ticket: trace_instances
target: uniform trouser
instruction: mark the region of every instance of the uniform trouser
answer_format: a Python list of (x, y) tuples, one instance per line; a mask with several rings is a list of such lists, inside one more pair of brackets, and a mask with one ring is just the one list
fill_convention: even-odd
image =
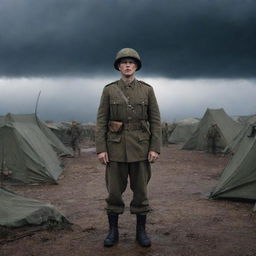
[(128, 176), (130, 179), (130, 187), (133, 192), (133, 198), (130, 204), (130, 212), (133, 214), (145, 214), (150, 211), (149, 203), (147, 196), (147, 185), (150, 179), (151, 175), (151, 170), (150, 165), (148, 161), (141, 161), (137, 162), (129, 163), (115, 162), (111, 162), (107, 164), (106, 171), (106, 183), (107, 189), (109, 194), (107, 200), (106, 198), (107, 205), (106, 209), (108, 213), (115, 212), (113, 213), (123, 214), (125, 205), (122, 196), (127, 186)]
[(216, 143), (216, 142), (215, 138), (209, 138), (207, 144), (208, 142), (208, 152), (215, 154), (217, 150)]
[(79, 153), (80, 149), (79, 140), (78, 138), (73, 138), (71, 141), (71, 146), (74, 152), (75, 152), (77, 149)]

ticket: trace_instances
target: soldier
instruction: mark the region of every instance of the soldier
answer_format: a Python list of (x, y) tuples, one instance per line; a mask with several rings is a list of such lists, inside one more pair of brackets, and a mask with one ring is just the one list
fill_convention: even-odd
[(128, 48), (124, 48), (118, 52), (113, 66), (121, 73), (121, 79), (105, 86), (102, 94), (98, 112), (96, 130), (96, 147), (98, 158), (101, 163), (106, 164), (106, 184), (108, 192), (107, 205), (106, 210), (107, 210), (109, 225), (109, 232), (104, 242), (104, 246), (109, 247), (118, 242), (119, 235), (118, 230), (118, 215), (124, 213), (124, 204), (122, 195), (126, 188), (128, 176), (130, 179), (130, 186), (133, 193), (133, 198), (130, 204), (130, 212), (136, 215), (137, 219), (136, 232), (136, 239), (139, 244), (144, 247), (150, 246), (151, 242), (145, 230), (146, 220), (147, 214), (150, 210), (147, 194), (147, 185), (150, 179), (151, 175), (150, 163), (154, 162), (159, 158), (161, 141), (161, 126), (159, 109), (155, 95), (152, 87), (144, 82), (140, 81), (135, 78), (135, 72), (141, 68), (141, 63), (139, 55), (134, 49)]
[(217, 150), (216, 144), (220, 137), (220, 135), (217, 124), (215, 123), (214, 122), (208, 130), (207, 135), (207, 140), (208, 152), (210, 152), (214, 154), (216, 154)]
[(90, 129), (90, 134), (89, 137), (91, 138), (89, 138), (91, 142), (95, 142), (95, 126), (91, 126)]
[(76, 121), (72, 121), (72, 125), (71, 129), (68, 130), (68, 135), (72, 136), (71, 137), (71, 139), (70, 143), (72, 148), (74, 152), (74, 156), (75, 155), (77, 151), (78, 153), (79, 157), (81, 152), (79, 142), (80, 142), (81, 130), (78, 126)]
[(168, 124), (169, 123), (164, 122), (162, 126), (162, 145), (168, 147), (169, 130)]
[(256, 125), (250, 125), (251, 131), (249, 135), (246, 137), (254, 137), (256, 133)]

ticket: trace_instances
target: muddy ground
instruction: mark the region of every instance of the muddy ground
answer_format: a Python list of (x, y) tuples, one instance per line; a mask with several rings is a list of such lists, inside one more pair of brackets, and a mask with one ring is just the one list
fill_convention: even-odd
[[(17, 186), (8, 188), (23, 195), (52, 203), (74, 223), (71, 227), (63, 230), (44, 230), (37, 227), (27, 227), (12, 230), (0, 239), (0, 256), (40, 256), (57, 255), (66, 256), (71, 255), (98, 256), (105, 255), (118, 256), (122, 255), (173, 256), (251, 256), (256, 255), (256, 214), (252, 211), (254, 204), (250, 202), (238, 202), (222, 200), (213, 201), (206, 198), (215, 186), (224, 166), (230, 161), (228, 157), (210, 155), (206, 153), (179, 150), (178, 146), (173, 145), (163, 149), (160, 160), (152, 166), (152, 178), (149, 185), (149, 197), (153, 210), (148, 219), (147, 229), (152, 240), (151, 248), (142, 248), (135, 243), (135, 216), (130, 215), (128, 206), (131, 198), (131, 193), (128, 187), (124, 195), (127, 206), (125, 213), (120, 217), (120, 243), (113, 248), (103, 248), (103, 240), (107, 232), (107, 224), (106, 215), (104, 211), (106, 192), (104, 181), (104, 166), (98, 163), (95, 153), (85, 149), (81, 157), (66, 159), (66, 166), (62, 177), (59, 181), (59, 185), (29, 186)], [(7, 237), (13, 237), (7, 241)]]

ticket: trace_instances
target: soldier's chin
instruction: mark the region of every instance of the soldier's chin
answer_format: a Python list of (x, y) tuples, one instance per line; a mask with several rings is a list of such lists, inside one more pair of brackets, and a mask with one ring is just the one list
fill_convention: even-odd
[(130, 77), (134, 74), (132, 73), (124, 73), (124, 76), (126, 77)]

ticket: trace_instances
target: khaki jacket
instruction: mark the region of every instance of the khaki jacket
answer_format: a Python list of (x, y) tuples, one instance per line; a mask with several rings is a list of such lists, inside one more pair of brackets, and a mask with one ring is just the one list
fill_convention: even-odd
[[(122, 79), (119, 80), (107, 85), (104, 87), (99, 106), (98, 111), (96, 129), (96, 149), (97, 153), (108, 152), (110, 161), (123, 162), (133, 162), (147, 160), (149, 150), (160, 153), (161, 139), (161, 125), (159, 109), (153, 89), (151, 86), (141, 81), (135, 80), (131, 83), (127, 85)], [(110, 121), (120, 121), (124, 123), (122, 131), (117, 133), (109, 131), (108, 125)], [(127, 105), (116, 86), (120, 88), (128, 99), (134, 110), (133, 112)], [(147, 126), (148, 130), (141, 124), (141, 120)]]

